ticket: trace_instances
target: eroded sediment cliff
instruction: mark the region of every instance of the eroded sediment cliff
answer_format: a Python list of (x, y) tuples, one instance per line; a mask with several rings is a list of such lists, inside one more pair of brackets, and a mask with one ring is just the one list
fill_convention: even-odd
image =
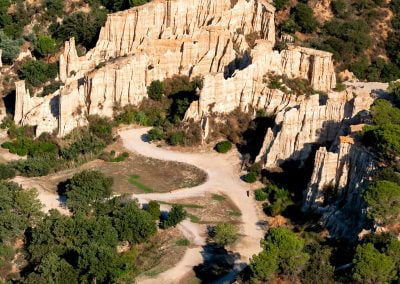
[(366, 206), (362, 198), (362, 192), (370, 182), (370, 178), (377, 166), (377, 161), (374, 156), (366, 151), (355, 143), (353, 138), (349, 136), (340, 136), (338, 145), (333, 145), (329, 151), (325, 147), (321, 147), (316, 153), (315, 161), (312, 176), (308, 186), (305, 192), (303, 210), (312, 210), (322, 214), (322, 223), (329, 231), (330, 235), (339, 238), (343, 238), (354, 241), (365, 225), (366, 219)]

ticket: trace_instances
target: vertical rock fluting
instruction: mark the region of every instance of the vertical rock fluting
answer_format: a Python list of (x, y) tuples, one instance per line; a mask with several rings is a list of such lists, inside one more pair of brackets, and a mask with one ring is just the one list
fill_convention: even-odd
[(31, 97), (29, 92), (26, 88), (25, 81), (18, 81), (16, 84), (16, 98), (14, 118), (16, 124), (36, 126), (36, 134), (39, 135), (44, 132), (48, 132), (50, 133), (57, 128), (58, 118), (59, 113), (58, 109), (59, 91), (45, 97)]
[[(252, 64), (242, 70), (238, 70), (231, 76), (226, 78), (220, 74), (207, 74), (204, 78), (204, 87), (200, 95), (199, 102), (195, 102), (186, 115), (186, 119), (191, 119), (200, 120), (202, 116), (206, 115), (210, 112), (221, 113), (228, 113), (239, 107), (244, 111), (250, 106), (257, 109), (265, 109), (269, 112), (275, 113), (276, 107), (268, 104), (268, 102), (281, 100), (283, 106), (291, 105), (296, 101), (295, 96), (286, 95), (275, 90), (269, 90), (265, 82), (265, 78), (268, 74), (281, 75), (286, 75), (289, 79), (298, 78), (306, 79), (315, 90), (325, 91), (329, 92), (335, 86), (336, 78), (331, 53), (300, 47), (291, 47), (287, 50), (281, 52), (273, 51), (273, 45), (268, 41), (258, 40), (256, 46), (252, 51), (250, 56)], [(272, 94), (276, 95), (271, 97)]]
[(339, 145), (334, 147), (330, 153), (324, 146), (317, 151), (312, 176), (306, 191), (303, 207), (303, 211), (310, 210), (316, 211), (322, 214), (322, 220), (324, 224), (328, 229), (331, 236), (337, 238), (344, 238), (352, 241), (356, 240), (359, 233), (365, 225), (365, 204), (362, 199), (362, 192), (369, 183), (369, 179), (376, 168), (376, 161), (374, 157), (363, 149), (354, 144), (354, 140), (350, 137), (339, 137)]
[(346, 122), (359, 113), (361, 109), (368, 109), (373, 102), (373, 98), (368, 93), (347, 91), (339, 93), (337, 92), (329, 93), (327, 101), (325, 105), (320, 105), (320, 99), (318, 95), (314, 95), (307, 98), (303, 96), (303, 101), (296, 106), (284, 110), (277, 113), (275, 121), (275, 127), (268, 130), (263, 145), (257, 158), (257, 161), (261, 161), (266, 168), (273, 168), (278, 167), (288, 160), (294, 160), (303, 162), (308, 158), (312, 151), (314, 145), (322, 144), (334, 141), (342, 127), (346, 125)]

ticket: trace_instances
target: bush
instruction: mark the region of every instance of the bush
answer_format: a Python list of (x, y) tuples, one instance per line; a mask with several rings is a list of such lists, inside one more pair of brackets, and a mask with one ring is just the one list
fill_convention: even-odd
[(0, 180), (10, 179), (15, 177), (16, 173), (14, 167), (8, 164), (0, 164)]
[(164, 86), (162, 82), (158, 80), (154, 80), (156, 81), (152, 81), (150, 85), (147, 89), (147, 93), (150, 98), (154, 100), (159, 101), (161, 100), (164, 92)]
[(232, 143), (229, 141), (222, 141), (217, 144), (215, 148), (218, 153), (225, 153), (229, 152), (232, 148)]
[(249, 173), (243, 176), (243, 180), (248, 183), (255, 183), (257, 180), (257, 175), (253, 172), (249, 172)]
[(178, 132), (172, 133), (168, 139), (168, 143), (173, 146), (182, 145), (184, 144), (184, 139), (185, 135), (184, 132), (180, 131)]
[(0, 49), (2, 49), (2, 62), (7, 64), (11, 64), (18, 55), (20, 51), (20, 46), (22, 45), (23, 41), (24, 40), (20, 39), (15, 40), (9, 37), (1, 30), (0, 31)]
[(186, 218), (187, 214), (182, 205), (173, 205), (170, 211), (166, 220), (163, 220), (162, 224), (161, 222), (161, 227), (165, 229), (165, 228), (174, 227), (177, 225)]
[(58, 70), (57, 64), (47, 64), (42, 61), (36, 61), (32, 60), (23, 64), (21, 68), (21, 79), (25, 79), (28, 83), (35, 87), (36, 87), (50, 80), (56, 78)]
[(41, 35), (43, 36), (39, 36), (39, 37), (36, 44), (35, 51), (38, 54), (43, 57), (47, 56), (55, 52), (56, 50), (56, 42), (51, 37), (46, 35)]
[(145, 209), (152, 217), (154, 220), (158, 220), (159, 219), (161, 215), (160, 204), (156, 201), (150, 201)]
[(223, 247), (233, 244), (237, 239), (238, 237), (238, 232), (237, 228), (233, 224), (227, 223), (220, 223), (214, 227), (212, 233), (212, 237), (215, 243), (220, 246)]
[(148, 137), (149, 141), (156, 141), (164, 139), (165, 136), (164, 133), (163, 129), (160, 127), (155, 127), (148, 131)]
[(314, 16), (313, 11), (307, 4), (302, 3), (298, 3), (293, 9), (293, 13), (292, 14), (294, 18), (295, 21), (300, 28), (301, 31), (305, 33), (310, 33), (314, 31), (317, 27), (317, 22)]
[(89, 212), (91, 208), (95, 203), (103, 201), (111, 195), (112, 191), (113, 180), (111, 177), (107, 177), (102, 173), (98, 171), (93, 171), (85, 170), (80, 173), (76, 174), (70, 179), (65, 183), (65, 188), (61, 190), (60, 194), (65, 194), (67, 197), (67, 204), (68, 208), (74, 212), (81, 211), (85, 212)]
[(254, 191), (255, 195), (255, 199), (258, 201), (265, 201), (268, 197), (267, 193), (262, 189), (258, 189)]
[(274, 0), (273, 3), (277, 11), (283, 10), (288, 4), (289, 2), (289, 0)]

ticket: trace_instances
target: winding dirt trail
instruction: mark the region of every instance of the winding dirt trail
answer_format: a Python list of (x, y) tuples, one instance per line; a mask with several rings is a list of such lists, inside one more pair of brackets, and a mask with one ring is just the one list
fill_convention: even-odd
[[(239, 253), (241, 256), (234, 267), (238, 270), (248, 263), (250, 258), (261, 251), (260, 241), (265, 233), (261, 227), (262, 222), (258, 216), (254, 199), (247, 197), (246, 191), (250, 189), (249, 185), (240, 180), (239, 176), (240, 168), (240, 163), (239, 154), (233, 150), (231, 153), (222, 155), (217, 153), (184, 153), (176, 152), (157, 147), (153, 144), (145, 142), (145, 137), (149, 128), (142, 128), (137, 129), (121, 130), (119, 133), (122, 139), (124, 147), (131, 151), (136, 152), (142, 155), (161, 160), (167, 160), (187, 163), (196, 166), (205, 171), (208, 175), (207, 181), (203, 184), (196, 187), (177, 190), (170, 193), (144, 194), (132, 195), (142, 203), (152, 200), (167, 201), (204, 195), (206, 192), (213, 193), (221, 192), (228, 196), (242, 212), (242, 236), (233, 249), (235, 253)], [(182, 260), (173, 268), (163, 273), (152, 279), (144, 279), (137, 281), (140, 283), (177, 283), (194, 268), (193, 267), (203, 262), (203, 258), (201, 254), (202, 249), (200, 245), (195, 247), (188, 249)], [(187, 223), (184, 228), (188, 229)]]

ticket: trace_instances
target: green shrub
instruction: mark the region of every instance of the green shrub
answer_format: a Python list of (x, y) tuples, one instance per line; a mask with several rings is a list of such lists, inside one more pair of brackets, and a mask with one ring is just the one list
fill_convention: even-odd
[(277, 11), (283, 10), (289, 3), (289, 0), (274, 0), (273, 3)]
[(173, 146), (182, 145), (184, 144), (184, 140), (185, 136), (184, 132), (180, 131), (177, 132), (173, 133), (172, 133), (168, 139), (168, 143)]
[(220, 223), (214, 227), (212, 233), (212, 237), (215, 243), (220, 246), (223, 247), (233, 244), (237, 239), (238, 237), (238, 230), (235, 225), (228, 223)]
[(36, 44), (35, 51), (38, 54), (43, 57), (47, 56), (55, 52), (56, 50), (56, 43), (54, 39), (53, 39), (49, 36), (45, 35), (41, 35), (38, 39)]
[(232, 148), (232, 143), (229, 141), (222, 141), (217, 144), (215, 148), (218, 153), (225, 153), (229, 152)]
[(313, 11), (307, 4), (302, 3), (298, 3), (293, 9), (293, 13), (292, 14), (294, 18), (295, 21), (300, 28), (301, 31), (305, 33), (310, 33), (314, 31), (317, 27), (317, 22), (314, 16)]
[(251, 172), (247, 173), (247, 174), (243, 176), (243, 180), (248, 183), (255, 183), (257, 180), (257, 176), (254, 172)]
[(156, 81), (152, 81), (150, 85), (147, 89), (147, 93), (150, 98), (154, 100), (159, 101), (161, 100), (164, 92), (164, 87), (163, 82), (162, 82), (158, 80), (154, 80)]
[(10, 179), (15, 177), (16, 173), (14, 167), (12, 165), (8, 164), (0, 164), (0, 180)]
[(36, 61), (34, 59), (23, 64), (21, 68), (21, 79), (25, 79), (28, 83), (35, 87), (36, 87), (50, 80), (54, 79), (57, 75), (58, 69), (57, 64), (48, 64), (40, 60)]
[(156, 201), (150, 201), (147, 205), (145, 209), (152, 217), (154, 220), (158, 220), (159, 219), (161, 215), (160, 204)]
[(164, 130), (160, 127), (155, 127), (148, 131), (148, 137), (149, 141), (156, 141), (164, 139), (165, 135), (164, 134)]
[(182, 205), (175, 205), (177, 204), (173, 205), (168, 215), (167, 219), (163, 220), (162, 224), (161, 222), (161, 227), (165, 229), (165, 228), (174, 227), (177, 225), (187, 217), (187, 213), (184, 209)]
[(268, 197), (267, 193), (262, 189), (258, 189), (254, 191), (255, 195), (255, 199), (258, 201), (265, 201)]

